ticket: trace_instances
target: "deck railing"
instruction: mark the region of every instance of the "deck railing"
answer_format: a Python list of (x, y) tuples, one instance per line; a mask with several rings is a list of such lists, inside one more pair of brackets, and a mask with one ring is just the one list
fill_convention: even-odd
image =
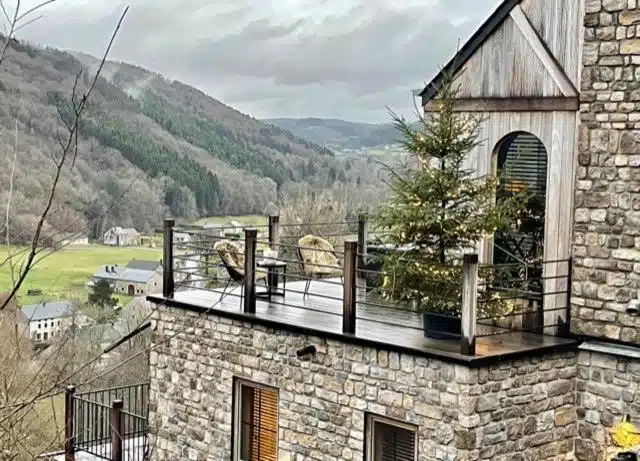
[(116, 461), (145, 461), (149, 459), (148, 435), (149, 431), (148, 414), (149, 384), (143, 384), (78, 393), (72, 385), (65, 389), (65, 444), (64, 451), (65, 461), (75, 461), (77, 453), (84, 452), (101, 459)]
[[(385, 251), (398, 251), (379, 244), (382, 233), (370, 228), (365, 215), (356, 220), (334, 223), (282, 223), (278, 216), (270, 216), (267, 225), (242, 229), (242, 235), (191, 227), (176, 227), (174, 220), (166, 220), (164, 230), (165, 252), (163, 297), (170, 298), (182, 290), (205, 290), (218, 294), (216, 305), (236, 298), (240, 312), (255, 315), (258, 301), (267, 297), (269, 305), (290, 306), (313, 313), (333, 316), (335, 321), (340, 321), (342, 334), (357, 335), (358, 320), (387, 327), (398, 327), (423, 331), (425, 327), (417, 310), (410, 303), (397, 301), (384, 293), (381, 280), (395, 275), (383, 272), (376, 255)], [(449, 333), (447, 339), (460, 342), (460, 354), (475, 355), (476, 338), (518, 331), (561, 336), (568, 333), (571, 260), (529, 262), (521, 264), (479, 265), (478, 254), (463, 254), (458, 265), (445, 266), (459, 277), (459, 285), (452, 292), (450, 302), (457, 303), (459, 315), (441, 315), (443, 321), (454, 320), (459, 326), (459, 332)], [(276, 284), (279, 268), (286, 270), (286, 284), (271, 293), (269, 287)], [(310, 234), (325, 240), (305, 248), (299, 239)], [(309, 291), (310, 283), (322, 278), (323, 292)], [(490, 302), (509, 307), (488, 316)], [(187, 242), (173, 243), (176, 231), (191, 236)], [(223, 240), (230, 244), (223, 253), (214, 248), (215, 244)], [(307, 302), (310, 297), (326, 301), (326, 304)], [(411, 255), (411, 249), (404, 248), (404, 254)]]

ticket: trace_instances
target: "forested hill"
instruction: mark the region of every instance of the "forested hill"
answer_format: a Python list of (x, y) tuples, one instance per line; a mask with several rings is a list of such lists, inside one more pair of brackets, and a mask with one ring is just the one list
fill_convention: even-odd
[(264, 120), (265, 122), (289, 131), (299, 137), (335, 150), (372, 148), (381, 146), (397, 144), (400, 137), (397, 129), (392, 123), (374, 124), (358, 123), (335, 119), (309, 118), (275, 118)]
[[(320, 183), (356, 179), (362, 170), (335, 158), (330, 150), (295, 136), (289, 132), (241, 113), (192, 87), (132, 65), (109, 62), (104, 68), (94, 90), (80, 130), (78, 155), (73, 167), (66, 169), (56, 199), (60, 202), (47, 225), (50, 229), (67, 231), (89, 226), (95, 236), (106, 226), (116, 225), (150, 229), (158, 225), (167, 211), (184, 220), (203, 215), (260, 213), (270, 201), (276, 201), (278, 188), (289, 183)], [(12, 229), (17, 234), (33, 225), (44, 204), (53, 174), (51, 155), (59, 148), (58, 137), (65, 132), (64, 121), (72, 116), (70, 98), (76, 75), (81, 74), (78, 84), (81, 89), (87, 88), (97, 69), (99, 60), (87, 55), (34, 47), (24, 42), (14, 41), (0, 70), (0, 147), (4, 153), (17, 154), (11, 200)], [(7, 203), (14, 156), (4, 154), (0, 158), (0, 203)], [(17, 138), (18, 150), (13, 147)]]

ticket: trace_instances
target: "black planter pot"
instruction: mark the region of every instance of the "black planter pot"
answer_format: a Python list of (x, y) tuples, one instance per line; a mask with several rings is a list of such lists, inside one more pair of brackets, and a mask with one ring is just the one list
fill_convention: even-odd
[(451, 317), (446, 315), (427, 312), (423, 312), (423, 320), (424, 334), (426, 338), (437, 339), (455, 339), (461, 337), (461, 319), (458, 317)]

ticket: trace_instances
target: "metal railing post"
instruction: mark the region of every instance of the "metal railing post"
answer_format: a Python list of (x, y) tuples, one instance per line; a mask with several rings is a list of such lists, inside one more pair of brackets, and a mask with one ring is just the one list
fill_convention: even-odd
[(356, 299), (357, 277), (357, 265), (358, 243), (353, 241), (346, 241), (344, 245), (343, 292), (343, 333), (348, 334), (355, 334), (356, 330)]
[(170, 218), (164, 220), (163, 243), (163, 297), (168, 298), (173, 296), (175, 289), (174, 266), (173, 243), (175, 220)]
[(271, 250), (275, 250), (279, 243), (279, 222), (280, 218), (277, 214), (272, 216), (269, 216), (268, 221), (268, 238), (269, 246)]
[(571, 332), (571, 306), (572, 284), (572, 279), (573, 261), (571, 256), (567, 261), (567, 271), (566, 302), (565, 315), (564, 322), (559, 330), (560, 336), (570, 336)]
[(478, 288), (478, 254), (465, 254), (463, 257), (463, 280), (461, 318), (461, 353), (465, 355), (475, 355), (476, 341), (477, 308)]
[(75, 450), (74, 427), (74, 398), (75, 390), (74, 386), (67, 386), (65, 390), (65, 439), (64, 443), (65, 461), (75, 461)]
[(119, 399), (113, 401), (111, 411), (111, 461), (123, 461), (123, 430), (122, 417), (123, 401)]
[(257, 229), (244, 229), (245, 238), (244, 257), (244, 280), (243, 291), (244, 295), (243, 304), (243, 309), (244, 313), (254, 314), (256, 310), (256, 288), (255, 283), (257, 236)]

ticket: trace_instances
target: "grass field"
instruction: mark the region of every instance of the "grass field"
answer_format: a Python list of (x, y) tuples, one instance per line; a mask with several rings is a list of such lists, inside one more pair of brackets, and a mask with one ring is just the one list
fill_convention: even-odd
[[(85, 300), (88, 292), (86, 284), (92, 274), (104, 265), (111, 264), (125, 265), (133, 259), (156, 260), (160, 261), (162, 254), (162, 248), (134, 247), (110, 247), (99, 245), (90, 245), (86, 246), (67, 247), (49, 254), (36, 264), (29, 273), (19, 292), (19, 303), (24, 304), (35, 303), (55, 299), (70, 299)], [(13, 286), (9, 264), (5, 263), (0, 269), (0, 292), (5, 292)], [(19, 271), (20, 261), (27, 257), (23, 247), (10, 247), (13, 254), (19, 254), (14, 258), (15, 274)], [(4, 261), (9, 254), (9, 247), (0, 245), (0, 260)], [(35, 297), (26, 296), (28, 289), (41, 289), (44, 295)], [(126, 302), (125, 298), (121, 297), (121, 302)]]

